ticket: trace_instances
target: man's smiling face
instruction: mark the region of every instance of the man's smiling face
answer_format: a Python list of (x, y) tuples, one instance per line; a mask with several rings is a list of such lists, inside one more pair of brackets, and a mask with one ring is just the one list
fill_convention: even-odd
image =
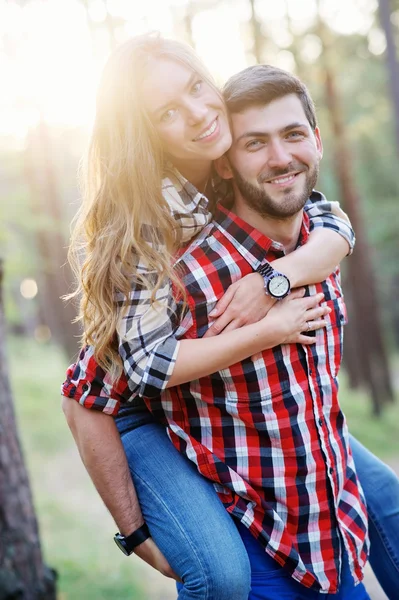
[(301, 102), (296, 94), (290, 94), (272, 101), (268, 105), (253, 106), (242, 112), (230, 115), (233, 138), (233, 144), (227, 155), (228, 161), (234, 180), (236, 191), (247, 205), (261, 215), (280, 219), (290, 217), (302, 210), (317, 180), (322, 152), (322, 144), (318, 128), (312, 129), (307, 119)]

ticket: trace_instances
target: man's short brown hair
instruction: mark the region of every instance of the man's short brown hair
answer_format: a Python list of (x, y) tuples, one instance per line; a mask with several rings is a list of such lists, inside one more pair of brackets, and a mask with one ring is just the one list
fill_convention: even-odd
[(230, 113), (239, 113), (251, 107), (256, 106), (266, 105), (275, 100), (290, 94), (296, 94), (300, 100), (307, 118), (313, 130), (317, 127), (317, 121), (314, 103), (305, 85), (295, 76), (286, 71), (270, 65), (255, 65), (249, 67), (230, 77), (224, 86), (222, 92), (228, 109)]

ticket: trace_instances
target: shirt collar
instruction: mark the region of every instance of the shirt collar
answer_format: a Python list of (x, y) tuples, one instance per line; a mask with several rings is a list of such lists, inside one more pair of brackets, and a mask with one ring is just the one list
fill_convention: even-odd
[[(217, 207), (217, 211), (214, 218), (213, 224), (233, 245), (243, 257), (251, 266), (255, 271), (264, 261), (268, 253), (279, 254), (285, 254), (285, 250), (283, 245), (267, 237), (258, 230), (247, 223), (233, 212), (219, 203)], [(309, 216), (304, 212), (302, 224), (297, 246), (303, 245), (307, 241), (309, 234)]]
[(180, 197), (182, 203), (187, 206), (191, 205), (207, 207), (209, 203), (208, 198), (203, 193), (199, 192), (197, 188), (181, 174), (171, 162), (168, 160), (164, 166), (163, 181), (163, 187), (170, 184), (173, 186)]

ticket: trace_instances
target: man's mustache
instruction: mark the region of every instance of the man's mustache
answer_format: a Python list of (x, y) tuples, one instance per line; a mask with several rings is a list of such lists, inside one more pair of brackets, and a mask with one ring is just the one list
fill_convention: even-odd
[(302, 163), (292, 163), (283, 169), (274, 169), (267, 172), (263, 172), (258, 176), (257, 181), (260, 184), (264, 183), (272, 179), (285, 176), (291, 173), (295, 172), (297, 173), (306, 171), (307, 167)]

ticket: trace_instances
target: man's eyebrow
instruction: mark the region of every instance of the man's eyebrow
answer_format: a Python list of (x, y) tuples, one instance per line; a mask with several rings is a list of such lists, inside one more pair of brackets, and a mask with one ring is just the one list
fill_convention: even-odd
[[(153, 115), (156, 115), (164, 110), (173, 103), (173, 99), (169, 101), (157, 108), (153, 110)], [(194, 82), (198, 76), (198, 73), (194, 72), (192, 74), (187, 81), (185, 88), (186, 90), (191, 87)]]
[[(260, 137), (266, 138), (270, 137), (270, 133), (266, 131), (259, 130), (250, 131), (246, 132), (239, 137), (235, 141), (236, 143), (245, 138)], [(283, 134), (293, 129), (298, 128), (308, 128), (308, 124), (299, 122), (294, 122), (281, 129), (278, 133)]]
[(296, 122), (294, 122), (284, 127), (281, 131), (281, 133), (285, 133), (293, 129), (300, 128), (307, 128), (310, 126), (306, 123)]

